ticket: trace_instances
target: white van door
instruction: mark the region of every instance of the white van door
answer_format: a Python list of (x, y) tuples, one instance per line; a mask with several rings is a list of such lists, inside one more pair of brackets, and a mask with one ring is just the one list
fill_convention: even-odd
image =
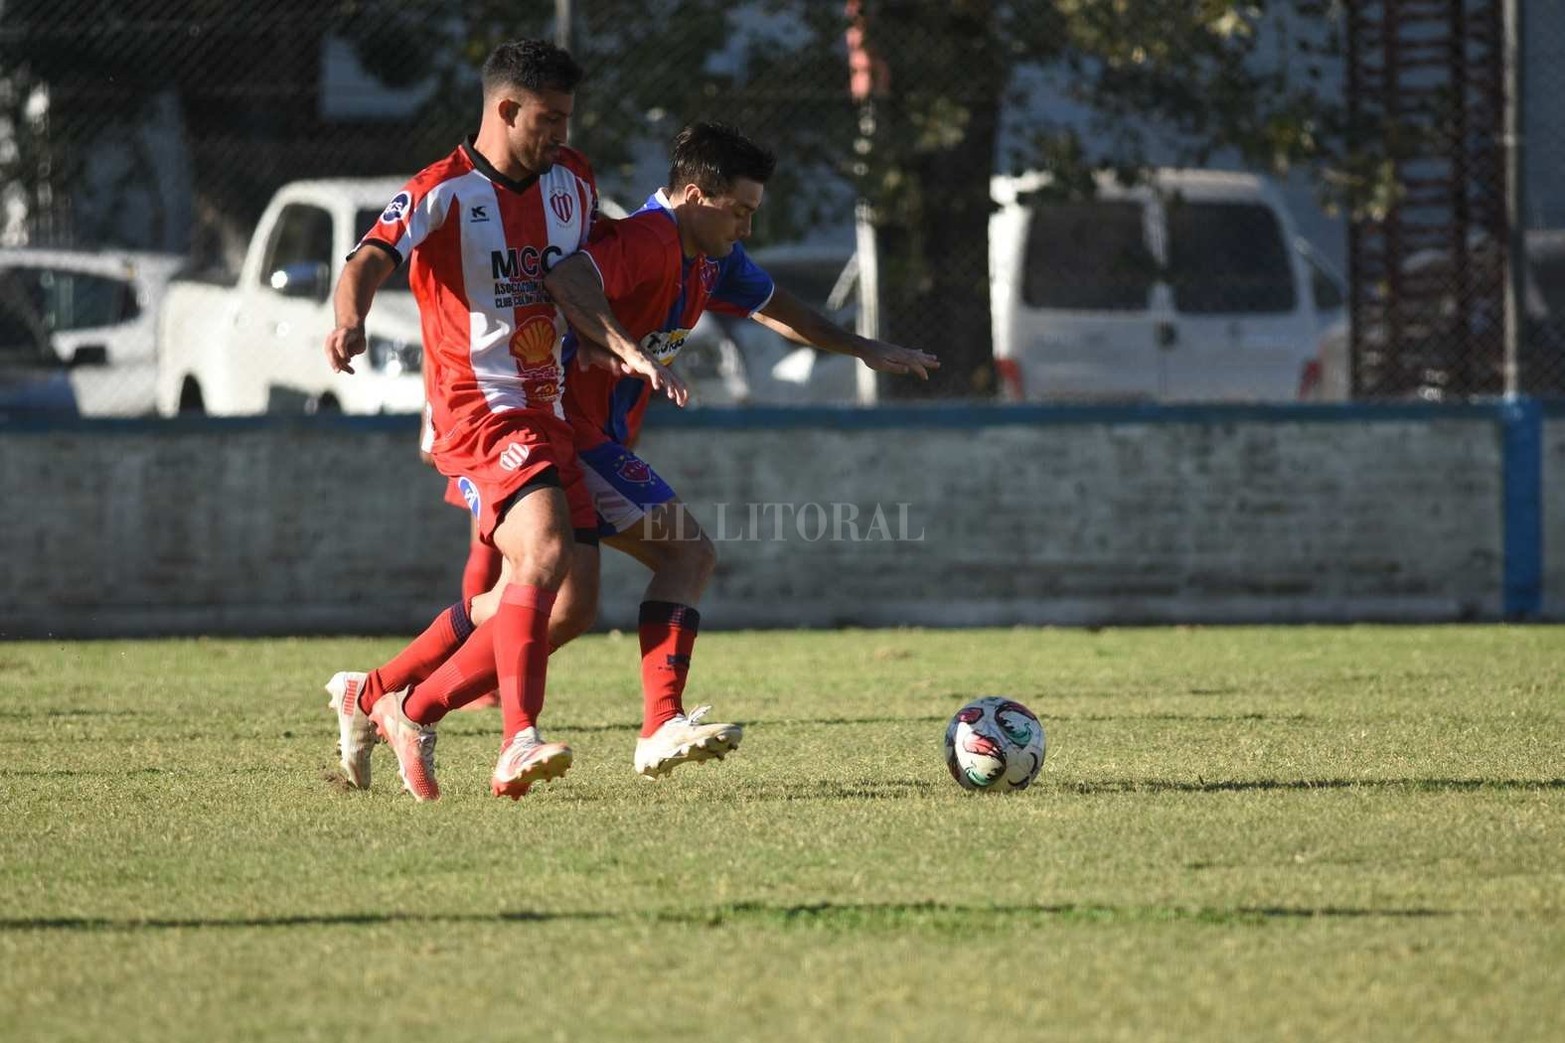
[(1150, 247), (1151, 217), (1145, 198), (1099, 199), (1081, 201), (1042, 201), (1027, 209), (1019, 292), (1010, 294), (1009, 351), (1017, 365), (1025, 399), (1054, 401), (1153, 400), (1161, 397), (1159, 326), (1152, 315), (1158, 266)]
[(1164, 354), (1165, 399), (1172, 401), (1291, 401), (1299, 399), (1305, 368), (1315, 356), (1317, 330), (1302, 261), (1290, 247), (1291, 237), (1274, 208), (1262, 199), (1231, 201), (1176, 196), (1157, 204), (1163, 213), (1167, 252), (1166, 275), (1173, 307), (1172, 336)]
[(298, 202), (285, 205), (279, 214), (253, 285), (242, 286), (240, 326), (245, 334), (234, 342), (241, 347), (242, 357), (233, 359), (237, 378), (247, 391), (241, 398), (253, 407), (269, 412), (302, 412), (312, 403), (331, 377), (320, 346), (332, 323), (329, 302), (333, 249), (333, 220), (328, 209)]

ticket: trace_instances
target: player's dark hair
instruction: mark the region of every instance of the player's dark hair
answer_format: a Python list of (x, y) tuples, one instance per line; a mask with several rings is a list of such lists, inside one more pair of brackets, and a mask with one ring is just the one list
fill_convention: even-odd
[(673, 191), (693, 183), (707, 196), (720, 196), (730, 191), (736, 179), (748, 179), (764, 184), (775, 170), (776, 156), (771, 150), (753, 141), (731, 125), (715, 122), (698, 122), (685, 127), (674, 140), (668, 188)]
[(500, 44), (490, 53), (482, 68), (482, 82), (485, 95), (507, 87), (524, 89), (535, 93), (543, 91), (573, 92), (583, 76), (583, 71), (567, 51), (547, 41), (538, 39), (519, 39)]

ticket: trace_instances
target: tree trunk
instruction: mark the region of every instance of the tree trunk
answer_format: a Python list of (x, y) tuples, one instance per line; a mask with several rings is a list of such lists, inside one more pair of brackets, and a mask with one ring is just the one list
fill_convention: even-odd
[(875, 102), (867, 194), (874, 208), (880, 273), (880, 319), (882, 339), (936, 353), (942, 366), (928, 383), (904, 377), (881, 377), (880, 392), (886, 398), (989, 397), (995, 388), (990, 317), (987, 231), (1000, 102), (1006, 80), (1006, 62), (994, 34), (993, 0), (906, 0), (865, 6), (867, 37), (886, 74)]

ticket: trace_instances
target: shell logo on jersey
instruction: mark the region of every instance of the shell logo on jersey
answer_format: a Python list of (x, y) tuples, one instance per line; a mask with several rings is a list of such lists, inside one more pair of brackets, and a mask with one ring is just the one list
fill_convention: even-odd
[(660, 331), (648, 334), (641, 342), (640, 346), (659, 364), (666, 366), (671, 364), (682, 348), (684, 342), (690, 332), (687, 328), (668, 331)]
[(653, 479), (650, 468), (644, 461), (628, 453), (621, 457), (616, 467), (616, 473), (625, 480), (637, 484), (648, 484)]
[(514, 332), (510, 340), (510, 354), (527, 366), (536, 366), (553, 359), (556, 334), (556, 328), (553, 320), (542, 316), (533, 316)]
[(515, 471), (524, 465), (530, 453), (527, 447), (518, 443), (512, 442), (502, 451), (499, 457), (499, 464), (505, 471)]
[(563, 223), (568, 223), (571, 219), (574, 207), (574, 199), (571, 194), (563, 191), (557, 191), (550, 196), (550, 206), (555, 216)]
[(481, 500), (480, 495), (474, 483), (465, 476), (458, 479), (457, 486), (470, 511), (475, 518), (479, 517), (481, 510)]
[(390, 224), (401, 220), (406, 213), (411, 203), (411, 196), (406, 190), (397, 194), (387, 205), (380, 216), (380, 222)]

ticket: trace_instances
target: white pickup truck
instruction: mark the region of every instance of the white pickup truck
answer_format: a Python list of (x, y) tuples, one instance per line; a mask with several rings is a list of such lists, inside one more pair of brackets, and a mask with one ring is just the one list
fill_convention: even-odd
[(370, 350), (353, 375), (333, 373), (325, 358), (323, 343), (334, 322), (331, 295), (345, 258), (405, 182), (399, 178), (302, 180), (282, 186), (270, 202), (253, 233), (236, 285), (181, 281), (171, 284), (161, 310), (157, 340), (157, 409), (163, 416), (189, 412), (228, 415), (273, 412), (418, 413), (424, 401), (420, 328), (404, 265), (382, 286), (366, 324)]

